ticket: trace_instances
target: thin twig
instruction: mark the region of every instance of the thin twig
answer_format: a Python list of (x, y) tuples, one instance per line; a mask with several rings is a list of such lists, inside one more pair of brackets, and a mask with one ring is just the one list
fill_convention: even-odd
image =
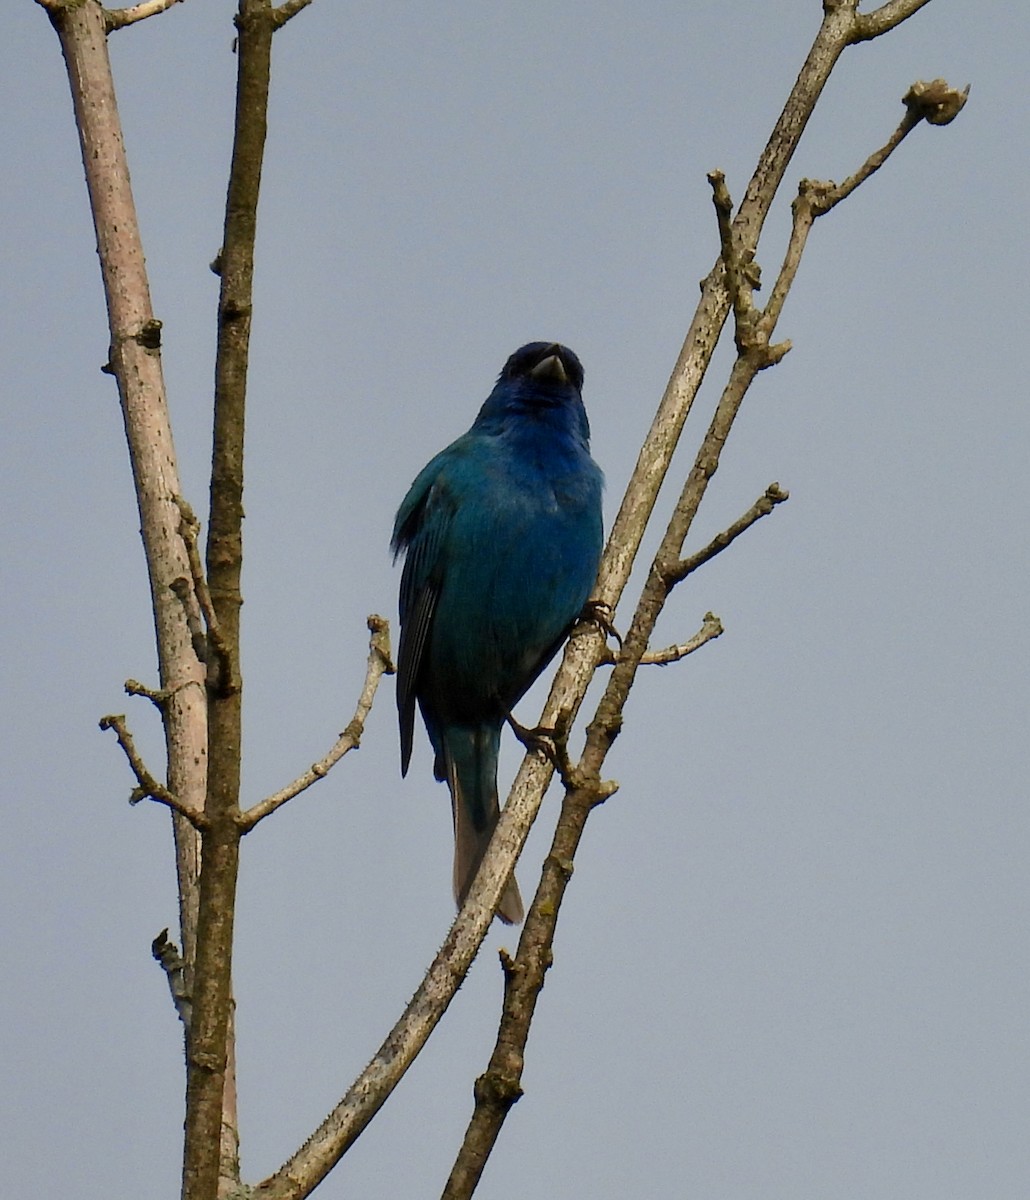
[(172, 694), (171, 689), (156, 689), (149, 687), (134, 679), (127, 679), (124, 684), (124, 691), (131, 696), (139, 696), (150, 700), (163, 713)]
[(183, 0), (144, 0), (142, 2), (127, 8), (105, 10), (104, 17), (107, 31), (111, 32), (164, 12)]
[(119, 743), (138, 782), (137, 786), (130, 795), (130, 804), (134, 805), (147, 798), (164, 805), (183, 816), (198, 830), (204, 828), (204, 814), (196, 811), (184, 803), (149, 772), (135, 747), (133, 738), (127, 728), (125, 716), (111, 714), (103, 717), (98, 724), (102, 730), (113, 729)]
[(723, 172), (717, 170), (709, 173), (707, 177), (713, 192), (713, 203), (716, 210), (720, 241), (720, 257), (724, 266), (734, 314), (734, 339), (739, 357), (748, 357), (757, 371), (778, 363), (791, 348), (789, 341), (772, 347), (769, 343), (769, 331), (758, 320), (760, 314), (754, 306), (752, 294), (760, 285), (761, 271), (752, 251), (745, 256), (734, 224), (731, 220), (732, 203)]
[(365, 680), (353, 718), (330, 751), (290, 784), (241, 813), (237, 823), (243, 832), (248, 832), (262, 819), (327, 775), (330, 769), (346, 754), (359, 746), (367, 717), (371, 709), (378, 686), (384, 674), (392, 674), (394, 670), (390, 654), (389, 623), (382, 617), (372, 613), (366, 622), (371, 633)]
[(646, 652), (641, 659), (641, 665), (658, 665), (663, 666), (680, 660), (723, 634), (724, 627), (719, 617), (709, 611), (704, 617), (701, 629), (691, 638), (685, 642), (672, 645), (661, 650)]
[(153, 957), (161, 966), (165, 972), (171, 997), (188, 1039), (192, 1015), (192, 1003), (186, 981), (186, 964), (175, 944), (169, 940), (167, 927), (153, 940), (151, 948)]
[(721, 636), (724, 630), (721, 620), (712, 613), (707, 613), (700, 631), (686, 642), (669, 646), (661, 650), (646, 653), (641, 660), (642, 665), (658, 665), (663, 666), (678, 661), (699, 649), (710, 641)]
[(665, 568), (664, 574), (670, 587), (678, 583), (729, 546), (739, 536), (759, 520), (773, 511), (774, 507), (788, 499), (790, 495), (775, 482), (770, 484), (764, 493), (742, 516), (699, 551)]
[[(222, 632), (209, 589), (200, 553), (198, 541), (201, 525), (188, 501), (179, 494), (172, 497), (179, 509), (181, 517), (179, 532), (186, 550), (191, 576), (191, 582), (181, 578), (173, 581), (172, 588), (182, 603), (196, 653), (201, 661), (208, 663), (210, 676), (213, 665), (220, 694), (230, 694), (239, 688), (239, 681), (234, 670), (232, 652)], [(195, 604), (203, 616), (206, 634), (200, 629)], [(216, 662), (212, 664), (209, 650), (213, 650)]]
[(206, 665), (209, 661), (208, 640), (201, 617), (201, 611), (197, 601), (194, 587), (186, 576), (179, 576), (170, 583), (169, 587), (181, 604), (194, 654), (199, 662)]
[(818, 184), (814, 185), (813, 199), (816, 216), (823, 215), (848, 196), (862, 183), (883, 165), (904, 138), (923, 119), (916, 107), (909, 107), (903, 119), (885, 144), (872, 154), (867, 159), (857, 171), (838, 186), (830, 185), (827, 189)]
[[(655, 651), (648, 651), (641, 656), (640, 665), (654, 665), (665, 666), (680, 660), (723, 634), (725, 630), (719, 617), (709, 611), (704, 617), (702, 625), (698, 632), (685, 642), (677, 643)], [(598, 665), (614, 666), (619, 660), (619, 654), (606, 647)]]
[(739, 352), (743, 352), (750, 340), (754, 317), (752, 293), (760, 284), (760, 269), (753, 259), (743, 252), (732, 221), (733, 207), (723, 171), (715, 170), (708, 173), (707, 178), (712, 189), (720, 239), (720, 256), (726, 272), (726, 281), (734, 311), (734, 337)]

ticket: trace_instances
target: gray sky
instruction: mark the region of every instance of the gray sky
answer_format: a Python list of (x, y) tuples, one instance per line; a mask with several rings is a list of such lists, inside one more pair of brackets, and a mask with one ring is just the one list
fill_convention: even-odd
[[(691, 543), (700, 546), (777, 479), (793, 498), (675, 594), (658, 630), (662, 644), (690, 635), (711, 608), (728, 632), (685, 664), (644, 672), (606, 769), (623, 787), (590, 821), (529, 1047), (524, 1087), (478, 1193), (489, 1200), (542, 1196), (694, 1196), (712, 1200), (1022, 1200), (1030, 1186), (1026, 527), (1027, 32), (1024, 7), (937, 0), (898, 32), (844, 56), (804, 140), (759, 254), (768, 281), (777, 267), (796, 179), (847, 176), (895, 127), (908, 84), (940, 75), (974, 92), (954, 126), (918, 129), (884, 170), (817, 226), (779, 330), (796, 349), (754, 385)], [(722, 166), (736, 200), (819, 23), (818, 1), (724, 3), (316, 4), (278, 36), (259, 246), (249, 420), (245, 589), (246, 801), (275, 790), (326, 750), (350, 716), (363, 673), (367, 612), (394, 613), (397, 578), (386, 550), (394, 510), (419, 467), (469, 423), (509, 351), (531, 338), (562, 339), (584, 359), (595, 449), (614, 511), (718, 246), (705, 172)], [(63, 64), (44, 12), (25, 0), (8, 11), (0, 60), (4, 210), (0, 335), (7, 386), (2, 461), (5, 826), (2, 851), (4, 1176), (10, 1196), (167, 1198), (178, 1191), (183, 1085), (179, 1028), (148, 943), (176, 915), (168, 817), (157, 805), (128, 809), (129, 771), (98, 717), (126, 710), (140, 745), (160, 764), (157, 719), (120, 685), (156, 672), (142, 554), (113, 381), (99, 372), (107, 350), (105, 315)], [(271, 1171), (330, 1109), (398, 1015), (450, 923), (450, 814), (422, 737), (403, 784), (389, 683), (358, 752), (244, 843), (236, 965), (244, 1176)], [(218, 237), (232, 121), (231, 4), (192, 1), (111, 40), (186, 493), (205, 507)], [(491, 1050), (502, 984), (495, 951), (514, 938), (497, 927), (424, 1055), (319, 1196), (438, 1196), (470, 1112), (472, 1082)], [(667, 513), (730, 358), (718, 356), (661, 511)], [(558, 806), (551, 793), (518, 872), (531, 895)], [(506, 744), (502, 785), (519, 760)]]

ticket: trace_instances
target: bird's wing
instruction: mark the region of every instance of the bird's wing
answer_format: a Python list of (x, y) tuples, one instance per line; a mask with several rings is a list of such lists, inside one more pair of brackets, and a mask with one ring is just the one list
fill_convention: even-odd
[(455, 510), (455, 499), (447, 485), (443, 458), (440, 454), (419, 475), (398, 512), (392, 542), (395, 554), (404, 551), (406, 556), (401, 580), (399, 602), (401, 630), (397, 669), (397, 698), (400, 728), (402, 774), (406, 773), (412, 752), (414, 719), (418, 679), (443, 578), (442, 548)]

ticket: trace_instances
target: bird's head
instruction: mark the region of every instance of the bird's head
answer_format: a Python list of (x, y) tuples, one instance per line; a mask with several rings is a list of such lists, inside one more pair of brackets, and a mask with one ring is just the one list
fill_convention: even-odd
[(511, 421), (520, 426), (528, 419), (533, 427), (540, 423), (558, 432), (565, 431), (585, 443), (589, 440), (589, 428), (581, 396), (584, 374), (580, 360), (570, 349), (558, 343), (539, 341), (524, 345), (510, 356), (500, 374), (493, 390), (480, 411), (476, 424), (482, 429), (512, 428)]
[(569, 390), (580, 393), (583, 385), (584, 373), (580, 360), (570, 349), (560, 344), (540, 341), (524, 345), (509, 357), (498, 379), (499, 384), (509, 383), (516, 386), (521, 385), (544, 396), (552, 392), (556, 394), (556, 400), (560, 403), (560, 394), (567, 394)]

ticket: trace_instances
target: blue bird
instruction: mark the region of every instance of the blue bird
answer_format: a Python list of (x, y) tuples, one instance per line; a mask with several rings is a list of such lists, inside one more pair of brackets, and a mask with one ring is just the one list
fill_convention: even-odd
[[(501, 728), (512, 709), (561, 646), (584, 607), (596, 578), (602, 545), (602, 473), (590, 456), (588, 419), (582, 402), (583, 368), (575, 353), (560, 344), (534, 341), (512, 354), (470, 429), (431, 460), (415, 479), (396, 516), (391, 544), (394, 555), (405, 554), (399, 597), (400, 635), (397, 690), (402, 776), (407, 772), (412, 749), (415, 705), (417, 700), (435, 756), (434, 777), (447, 782), (451, 796), (455, 843), (453, 889), (459, 908), (471, 886), (499, 817), (497, 766)], [(513, 875), (498, 905), (498, 915), (508, 924), (522, 920), (522, 901)]]

